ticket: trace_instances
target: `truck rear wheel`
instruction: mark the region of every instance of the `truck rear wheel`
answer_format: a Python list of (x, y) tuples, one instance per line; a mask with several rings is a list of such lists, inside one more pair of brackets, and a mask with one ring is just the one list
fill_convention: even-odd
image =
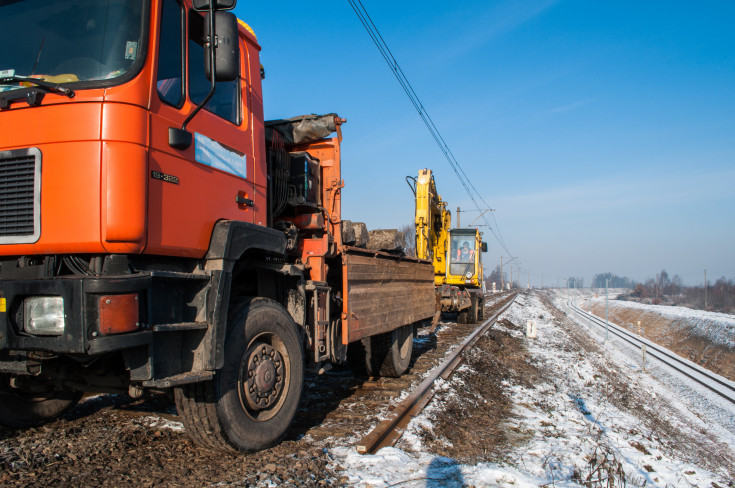
[(349, 343), (347, 351), (347, 358), (350, 368), (356, 376), (373, 376), (377, 374), (373, 367), (372, 358), (372, 354), (373, 337), (368, 337), (363, 339)]
[(407, 371), (410, 364), (413, 346), (414, 328), (413, 324), (408, 324), (393, 330), (392, 332), (385, 334), (384, 341), (387, 341), (383, 348), (388, 349), (379, 370), (381, 376), (394, 377), (400, 377)]
[(0, 425), (15, 429), (32, 427), (54, 419), (60, 417), (76, 405), (82, 397), (83, 392), (68, 390), (55, 390), (49, 387), (46, 391), (40, 392), (35, 389), (14, 387), (11, 382), (11, 376), (7, 374), (0, 374)]
[(217, 449), (252, 452), (274, 445), (283, 438), (291, 424), (299, 404), (303, 386), (303, 353), (296, 326), (286, 311), (275, 301), (257, 297), (232, 310), (224, 349), (224, 365), (211, 381), (177, 388), (175, 394), (177, 408), (190, 435), (200, 444)]
[(406, 372), (410, 364), (413, 346), (414, 328), (413, 324), (408, 324), (389, 332), (376, 335), (351, 343), (348, 349), (348, 360), (351, 368), (357, 376), (375, 376), (398, 377)]

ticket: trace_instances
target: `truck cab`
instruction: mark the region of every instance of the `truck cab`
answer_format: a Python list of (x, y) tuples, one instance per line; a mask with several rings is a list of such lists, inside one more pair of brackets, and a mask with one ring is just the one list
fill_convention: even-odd
[[(0, 404), (0, 423), (18, 429), (61, 415), (78, 401), (84, 391), (125, 392), (138, 397), (147, 389), (179, 388), (212, 380), (225, 363), (229, 310), (237, 300), (239, 310), (255, 308), (280, 318), (292, 348), (301, 348), (298, 328), (276, 300), (286, 301), (278, 285), (296, 286), (304, 276), (300, 270), (282, 272), (278, 281), (272, 267), (237, 268), (237, 262), (284, 259), (285, 235), (268, 227), (266, 163), (259, 46), (253, 33), (229, 12), (217, 10), (207, 2), (184, 0), (24, 0), (0, 3), (0, 90)], [(301, 351), (291, 352), (293, 380), (299, 382)], [(224, 57), (234, 69), (225, 79), (219, 64)], [(279, 406), (295, 412), (298, 397)], [(264, 410), (256, 390), (252, 411)], [(231, 294), (234, 275), (242, 274), (236, 293)], [(264, 385), (281, 395), (284, 385)], [(255, 445), (233, 442), (241, 450)], [(257, 296), (274, 302), (252, 302)]]
[[(234, 219), (258, 224), (266, 222), (266, 182), (259, 49), (255, 36), (242, 25), (239, 29), (239, 76), (235, 80), (217, 83), (216, 92), (189, 125), (194, 142), (185, 150), (169, 145), (169, 128), (178, 128), (207, 94), (210, 84), (205, 72), (203, 40), (204, 15), (178, 0), (64, 0), (51, 5), (39, 0), (26, 0), (2, 5), (0, 42), (7, 47), (0, 56), (0, 158), (0, 176), (6, 187), (1, 200), (0, 240), (2, 256), (34, 256), (39, 264), (48, 254), (151, 254), (201, 258), (207, 251), (213, 226), (218, 219)], [(21, 179), (17, 185), (9, 182), (12, 174)]]

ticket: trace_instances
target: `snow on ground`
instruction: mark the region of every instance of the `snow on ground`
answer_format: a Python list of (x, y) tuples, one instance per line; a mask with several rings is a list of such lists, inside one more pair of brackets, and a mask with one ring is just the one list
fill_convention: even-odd
[[(578, 480), (589, 480), (591, 486), (606, 486), (609, 479), (615, 480), (615, 486), (728, 486), (733, 458), (733, 443), (721, 440), (733, 435), (721, 429), (714, 435), (710, 434), (711, 427), (676, 398), (676, 394), (644, 373), (625, 355), (603, 349), (591, 342), (584, 349), (570, 335), (570, 327), (578, 331), (585, 330), (567, 321), (562, 325), (536, 294), (521, 295), (503, 317), (518, 325), (525, 326), (527, 320), (536, 320), (538, 339), (524, 339), (538, 367), (544, 372), (543, 381), (530, 388), (504, 381), (503, 389), (513, 402), (515, 417), (508, 420), (510, 428), (525, 434), (524, 439), (513, 446), (503, 462), (462, 465), (452, 459), (427, 453), (417, 432), (431, 427), (432, 418), (442, 413), (442, 405), (435, 398), (421, 415), (413, 420), (401, 444), (404, 449), (386, 448), (373, 455), (359, 455), (352, 444), (330, 449), (335, 462), (345, 467), (351, 485), (363, 487), (413, 486), (502, 486), (506, 487), (555, 486), (581, 486)], [(471, 386), (454, 382), (453, 377), (438, 387), (458, 391)], [(517, 329), (504, 329), (510, 334), (523, 336)]]
[(176, 421), (172, 421), (161, 417), (151, 416), (146, 416), (140, 419), (137, 419), (132, 422), (154, 429), (165, 429), (170, 430), (176, 432), (184, 432), (185, 430), (183, 423)]
[[(691, 309), (686, 307), (674, 306), (645, 304), (629, 301), (610, 300), (608, 305), (612, 308), (624, 308), (635, 309), (654, 313), (672, 319), (680, 327), (685, 327), (688, 334), (697, 335), (710, 341), (727, 347), (731, 349), (735, 348), (735, 315)], [(597, 302), (604, 301), (604, 296), (593, 299)]]
[[(654, 392), (663, 384), (667, 388), (660, 393), (669, 397), (669, 401), (684, 415), (690, 416), (692, 420), (699, 419), (704, 423), (703, 428), (707, 429), (720, 442), (728, 444), (730, 449), (735, 451), (735, 405), (725, 399), (714, 394), (703, 386), (691, 380), (680, 372), (671, 369), (649, 356), (645, 365), (645, 374), (640, 374), (642, 367), (642, 360), (640, 350), (612, 335), (609, 344), (610, 350), (617, 354), (619, 360), (627, 363), (630, 370), (639, 370), (639, 380)], [(602, 342), (605, 334), (603, 329), (574, 314), (569, 314), (576, 323), (587, 330), (590, 335)], [(556, 293), (555, 303), (561, 308), (566, 304), (568, 293)], [(696, 321), (700, 311), (683, 308), (691, 313), (691, 321)], [(650, 304), (646, 307), (658, 307)]]

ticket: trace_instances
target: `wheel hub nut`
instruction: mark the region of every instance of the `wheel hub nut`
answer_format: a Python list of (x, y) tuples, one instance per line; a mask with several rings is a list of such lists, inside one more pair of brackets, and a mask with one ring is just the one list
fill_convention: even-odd
[(246, 402), (251, 409), (260, 410), (270, 407), (276, 402), (283, 388), (284, 365), (282, 356), (278, 351), (268, 344), (257, 344), (250, 352), (244, 365), (246, 372), (240, 376), (245, 380), (243, 386)]

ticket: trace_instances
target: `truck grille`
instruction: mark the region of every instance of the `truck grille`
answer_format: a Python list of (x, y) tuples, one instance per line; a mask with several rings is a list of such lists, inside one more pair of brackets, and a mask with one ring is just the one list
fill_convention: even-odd
[(23, 243), (36, 242), (40, 234), (40, 219), (39, 214), (40, 192), (40, 171), (41, 153), (37, 148), (9, 151), (0, 151), (0, 244)]

